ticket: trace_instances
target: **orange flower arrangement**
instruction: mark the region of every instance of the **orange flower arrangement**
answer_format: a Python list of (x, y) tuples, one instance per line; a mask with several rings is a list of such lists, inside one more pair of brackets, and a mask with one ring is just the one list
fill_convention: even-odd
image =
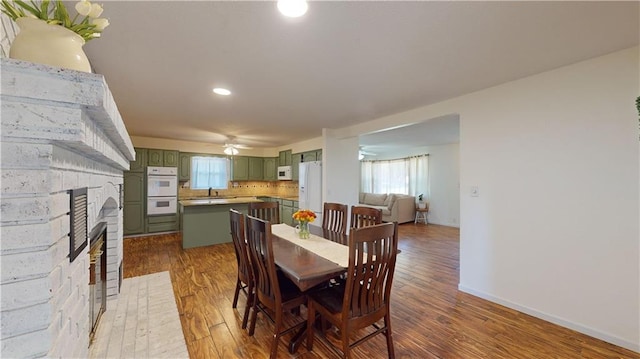
[(309, 210), (297, 210), (292, 216), (292, 218), (298, 221), (303, 222), (312, 222), (316, 219), (316, 215), (313, 211)]

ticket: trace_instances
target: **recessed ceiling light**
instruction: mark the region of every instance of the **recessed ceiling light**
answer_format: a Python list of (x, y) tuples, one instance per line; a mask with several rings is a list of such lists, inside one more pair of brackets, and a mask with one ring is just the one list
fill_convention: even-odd
[(231, 93), (228, 89), (220, 88), (215, 88), (214, 87), (213, 92), (219, 95), (227, 96), (231, 94)]
[(278, 0), (277, 5), (278, 10), (284, 15), (290, 17), (299, 17), (303, 15), (307, 12), (308, 8), (308, 4), (306, 0)]

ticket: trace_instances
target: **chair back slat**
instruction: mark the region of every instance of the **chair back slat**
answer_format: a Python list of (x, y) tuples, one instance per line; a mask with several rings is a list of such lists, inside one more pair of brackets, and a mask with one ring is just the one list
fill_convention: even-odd
[(247, 216), (247, 241), (250, 257), (255, 268), (256, 290), (259, 300), (272, 309), (282, 302), (280, 290), (275, 264), (272, 244), (271, 223), (265, 220), (251, 216)]
[(253, 202), (248, 204), (248, 214), (251, 216), (268, 221), (272, 224), (277, 224), (281, 223), (280, 219), (279, 204), (276, 202)]
[(323, 223), (322, 225), (323, 229), (344, 234), (346, 234), (346, 230), (347, 214), (348, 209), (347, 205), (336, 203), (324, 203), (323, 212)]
[(343, 308), (349, 308), (350, 318), (364, 316), (384, 309), (388, 304), (392, 284), (397, 252), (397, 222), (352, 229), (350, 233), (349, 254), (349, 263), (343, 304)]
[(245, 283), (250, 283), (253, 278), (253, 270), (249, 258), (245, 236), (245, 226), (244, 215), (236, 210), (230, 208), (230, 221), (231, 235), (235, 250), (238, 268), (238, 273), (240, 280)]
[(352, 206), (351, 211), (351, 228), (360, 228), (375, 225), (382, 224), (382, 210), (376, 208), (364, 206)]

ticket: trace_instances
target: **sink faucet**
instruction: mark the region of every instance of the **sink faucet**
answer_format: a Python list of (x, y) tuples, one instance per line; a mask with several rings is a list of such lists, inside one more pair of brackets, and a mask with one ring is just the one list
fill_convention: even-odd
[(208, 197), (211, 197), (211, 193), (212, 189), (211, 186), (208, 190)]
[(215, 191), (215, 196), (218, 197), (219, 197), (218, 191)]

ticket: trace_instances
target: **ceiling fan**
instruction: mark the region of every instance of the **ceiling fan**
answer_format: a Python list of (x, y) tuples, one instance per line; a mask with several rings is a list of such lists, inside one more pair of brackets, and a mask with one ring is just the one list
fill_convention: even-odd
[(224, 149), (224, 153), (228, 155), (236, 155), (239, 153), (239, 149), (250, 149), (252, 148), (235, 142), (235, 137), (231, 136), (228, 136), (228, 138), (229, 142), (227, 142), (223, 145)]

